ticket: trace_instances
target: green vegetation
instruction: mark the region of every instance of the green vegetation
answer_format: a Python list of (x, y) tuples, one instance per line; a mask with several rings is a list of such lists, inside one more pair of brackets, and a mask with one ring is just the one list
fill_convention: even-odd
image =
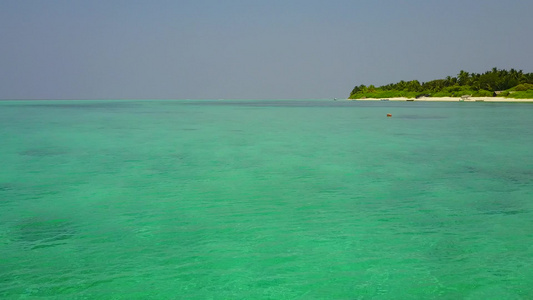
[(355, 86), (349, 96), (350, 99), (376, 98), (386, 98), (401, 97), (414, 98), (422, 96), (437, 97), (459, 97), (465, 95), (470, 95), (476, 97), (489, 97), (493, 96), (524, 99), (533, 99), (533, 73), (523, 73), (522, 70), (500, 70), (493, 68), (492, 70), (481, 74), (465, 72), (461, 70), (457, 77), (448, 77), (421, 83), (417, 80), (403, 81), (378, 87), (373, 85), (367, 86), (363, 85)]

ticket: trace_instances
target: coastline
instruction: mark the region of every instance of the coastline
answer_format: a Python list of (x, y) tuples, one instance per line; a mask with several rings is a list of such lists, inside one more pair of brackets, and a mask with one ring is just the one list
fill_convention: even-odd
[(491, 97), (470, 97), (466, 99), (462, 99), (461, 97), (422, 97), (417, 99), (413, 98), (399, 97), (395, 97), (391, 98), (386, 98), (382, 99), (378, 98), (351, 99), (346, 100), (365, 101), (404, 101), (427, 102), (489, 102), (512, 103), (533, 103), (533, 99), (517, 99), (513, 98)]

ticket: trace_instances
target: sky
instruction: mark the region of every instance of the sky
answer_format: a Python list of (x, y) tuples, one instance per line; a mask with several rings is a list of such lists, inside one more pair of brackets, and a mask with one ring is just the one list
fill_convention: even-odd
[(533, 41), (531, 34), (533, 1), (517, 0), (498, 1), (492, 0), (281, 0), (145, 0), (2, 0), (0, 4), (0, 99), (295, 99), (346, 98), (355, 85), (379, 85), (416, 79), (422, 82), (457, 75), (460, 70), (479, 73), (492, 69), (517, 69), (533, 73)]

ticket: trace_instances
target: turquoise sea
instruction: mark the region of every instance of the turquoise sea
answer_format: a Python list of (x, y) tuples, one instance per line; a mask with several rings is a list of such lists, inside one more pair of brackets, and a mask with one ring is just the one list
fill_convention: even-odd
[(0, 299), (533, 299), (533, 104), (329, 101), (325, 100), (239, 100), (156, 100), (148, 101), (119, 100), (113, 101), (0, 101)]

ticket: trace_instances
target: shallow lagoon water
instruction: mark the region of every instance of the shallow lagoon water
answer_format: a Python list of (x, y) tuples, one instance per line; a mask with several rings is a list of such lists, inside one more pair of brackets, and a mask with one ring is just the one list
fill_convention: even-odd
[(532, 104), (384, 102), (314, 100), (260, 100), (143, 101), (0, 101), (0, 298), (157, 299), (533, 299), (533, 108)]

